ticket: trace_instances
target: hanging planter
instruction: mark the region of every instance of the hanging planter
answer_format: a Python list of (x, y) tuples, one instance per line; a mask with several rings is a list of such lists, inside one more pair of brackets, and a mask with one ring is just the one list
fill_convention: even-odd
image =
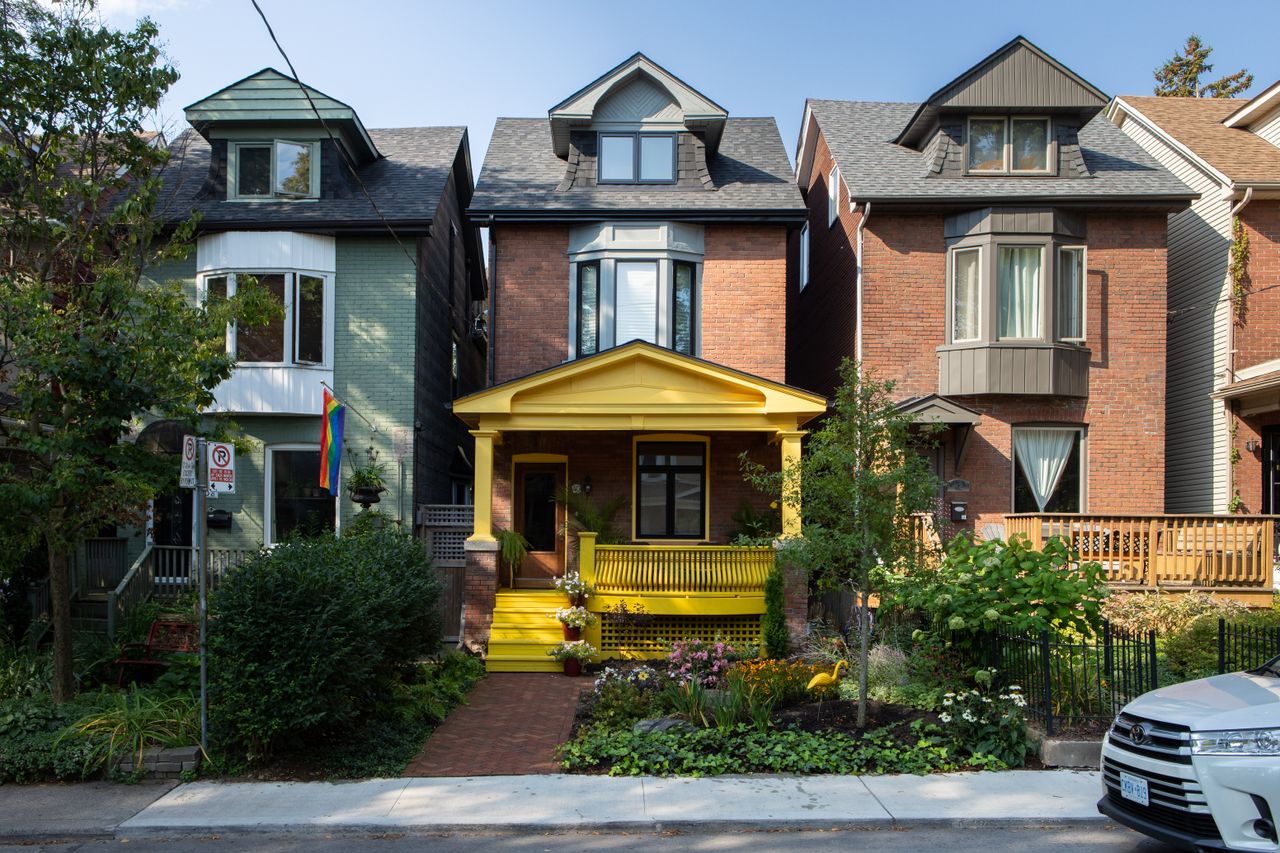
[(380, 493), (387, 491), (384, 481), (386, 466), (378, 461), (378, 452), (371, 447), (367, 452), (367, 461), (362, 465), (357, 465), (353, 458), (351, 472), (347, 478), (346, 483), (350, 499), (367, 511), (372, 504), (380, 503)]

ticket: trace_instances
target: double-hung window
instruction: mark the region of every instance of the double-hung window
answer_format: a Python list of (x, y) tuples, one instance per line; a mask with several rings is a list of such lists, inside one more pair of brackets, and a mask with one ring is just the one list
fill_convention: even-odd
[(208, 299), (224, 299), (235, 294), (239, 285), (254, 281), (280, 306), (280, 312), (263, 324), (243, 327), (233, 324), (228, 328), (227, 349), (242, 364), (287, 364), (316, 366), (326, 364), (326, 308), (328, 281), (324, 276), (301, 272), (242, 272), (213, 274), (204, 278), (204, 291)]
[(1052, 167), (1049, 119), (1041, 117), (1013, 117), (973, 117), (968, 121), (966, 166), (969, 174), (1050, 174), (1056, 170)]
[(676, 135), (668, 133), (600, 133), (599, 137), (598, 154), (598, 183), (673, 183), (676, 179)]
[(700, 442), (637, 442), (636, 447), (636, 539), (705, 539), (707, 444)]
[(231, 162), (228, 197), (238, 199), (293, 199), (316, 198), (319, 194), (318, 143), (276, 140), (267, 142), (231, 142)]
[(639, 340), (657, 343), (658, 327), (658, 289), (659, 265), (657, 261), (619, 261), (615, 263), (616, 285), (615, 320), (615, 339), (618, 344)]

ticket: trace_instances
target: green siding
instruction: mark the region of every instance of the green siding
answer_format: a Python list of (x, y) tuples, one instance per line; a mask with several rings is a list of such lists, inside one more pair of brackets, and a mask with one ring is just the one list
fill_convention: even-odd
[(264, 542), (263, 520), (265, 509), (265, 464), (266, 446), (288, 443), (317, 443), (319, 438), (319, 418), (241, 415), (234, 418), (234, 422), (251, 441), (252, 448), (248, 453), (238, 452), (236, 463), (236, 494), (207, 500), (208, 509), (226, 509), (232, 512), (232, 527), (228, 530), (209, 530), (209, 546), (216, 548), (256, 548)]
[(195, 295), (196, 271), (196, 253), (193, 246), (184, 259), (165, 262), (157, 266), (148, 268), (144, 273), (144, 280), (162, 284), (174, 282), (181, 282), (189, 297), (194, 301)]

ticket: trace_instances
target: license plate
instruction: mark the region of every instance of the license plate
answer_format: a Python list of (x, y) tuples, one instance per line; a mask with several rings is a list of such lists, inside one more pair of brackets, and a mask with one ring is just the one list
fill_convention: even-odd
[(1149, 793), (1147, 780), (1129, 773), (1120, 772), (1120, 791), (1123, 798), (1145, 806), (1149, 806)]

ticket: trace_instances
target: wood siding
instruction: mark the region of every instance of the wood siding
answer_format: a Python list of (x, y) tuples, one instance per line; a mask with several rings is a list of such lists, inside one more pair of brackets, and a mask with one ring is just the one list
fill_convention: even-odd
[(1166, 403), (1166, 509), (1171, 512), (1224, 512), (1228, 495), (1227, 428), (1220, 404), (1209, 397), (1215, 386), (1222, 383), (1227, 367), (1227, 342), (1230, 317), (1227, 271), (1231, 201), (1217, 198), (1222, 185), (1132, 118), (1127, 118), (1120, 128), (1201, 196), (1189, 209), (1169, 217), (1168, 246), (1168, 290), (1169, 310)]
[(1249, 128), (1257, 135), (1276, 146), (1280, 147), (1280, 108), (1277, 108), (1263, 120), (1253, 125)]

